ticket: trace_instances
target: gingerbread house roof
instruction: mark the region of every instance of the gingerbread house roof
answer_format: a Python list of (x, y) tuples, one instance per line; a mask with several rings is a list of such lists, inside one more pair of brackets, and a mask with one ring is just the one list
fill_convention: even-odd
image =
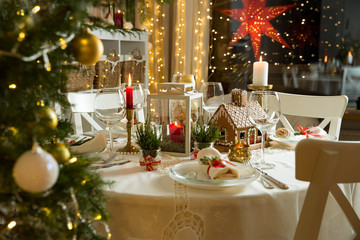
[(252, 111), (254, 111), (266, 118), (268, 117), (261, 107), (257, 101), (251, 101), (244, 107), (239, 106), (233, 103), (229, 103), (221, 104), (218, 108), (214, 114), (211, 119), (212, 122), (217, 121), (218, 121), (221, 116), (224, 116), (228, 118), (230, 122), (234, 129), (241, 129), (254, 127), (254, 125), (249, 121), (248, 116), (247, 110), (248, 106)]

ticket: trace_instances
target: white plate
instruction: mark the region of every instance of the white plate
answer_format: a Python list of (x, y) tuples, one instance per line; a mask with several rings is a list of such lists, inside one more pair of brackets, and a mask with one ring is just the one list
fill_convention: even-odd
[[(274, 141), (290, 145), (295, 145), (300, 141), (307, 138), (306, 137), (305, 135), (296, 135), (286, 139), (284, 138), (280, 138), (274, 135), (270, 135), (269, 138)], [(318, 137), (309, 136), (309, 138), (323, 140), (328, 140), (332, 141), (336, 140), (336, 138), (335, 136), (327, 135), (325, 136), (320, 138)]]
[(241, 176), (240, 179), (228, 180), (211, 180), (202, 166), (196, 161), (186, 162), (180, 163), (172, 167), (169, 172), (170, 177), (176, 181), (182, 183), (191, 187), (204, 189), (219, 190), (226, 189), (226, 188), (243, 186), (252, 182), (259, 178), (260, 174), (258, 171), (251, 167), (240, 163), (234, 162), (230, 162), (236, 165), (235, 169), (236, 168)]

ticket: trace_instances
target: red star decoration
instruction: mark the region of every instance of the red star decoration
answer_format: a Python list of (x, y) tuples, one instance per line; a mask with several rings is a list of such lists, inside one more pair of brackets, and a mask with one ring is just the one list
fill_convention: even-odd
[(234, 35), (230, 43), (230, 47), (235, 43), (249, 34), (251, 38), (254, 54), (256, 59), (259, 59), (259, 54), (261, 42), (261, 35), (264, 34), (269, 37), (275, 40), (289, 48), (289, 46), (272, 25), (269, 21), (275, 18), (279, 15), (293, 8), (297, 4), (268, 7), (265, 7), (267, 0), (242, 0), (244, 8), (242, 9), (225, 9), (217, 10), (222, 13), (232, 18), (237, 21), (241, 22), (241, 24)]

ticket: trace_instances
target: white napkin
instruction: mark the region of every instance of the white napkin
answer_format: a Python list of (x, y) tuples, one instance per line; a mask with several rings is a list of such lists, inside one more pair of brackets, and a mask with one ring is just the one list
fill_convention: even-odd
[(226, 180), (239, 179), (240, 177), (239, 173), (236, 169), (225, 162), (223, 162), (225, 166), (224, 168), (220, 168), (210, 167), (208, 170), (208, 174), (212, 180)]
[(107, 139), (105, 135), (100, 133), (100, 134), (97, 135), (92, 139), (86, 142), (79, 146), (72, 146), (70, 147), (71, 151), (77, 154), (90, 153), (99, 152), (105, 149), (107, 144)]

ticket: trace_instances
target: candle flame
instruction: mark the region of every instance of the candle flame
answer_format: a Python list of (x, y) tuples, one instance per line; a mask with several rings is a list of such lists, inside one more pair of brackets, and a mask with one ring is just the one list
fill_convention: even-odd
[(129, 88), (131, 86), (132, 82), (131, 74), (129, 72)]
[(262, 60), (262, 56), (260, 56), (260, 63)]
[(118, 13), (121, 13), (120, 9), (119, 11), (118, 9)]
[(348, 54), (349, 57), (352, 57), (351, 51), (349, 51)]
[(327, 63), (328, 59), (327, 55), (325, 55), (324, 62)]

